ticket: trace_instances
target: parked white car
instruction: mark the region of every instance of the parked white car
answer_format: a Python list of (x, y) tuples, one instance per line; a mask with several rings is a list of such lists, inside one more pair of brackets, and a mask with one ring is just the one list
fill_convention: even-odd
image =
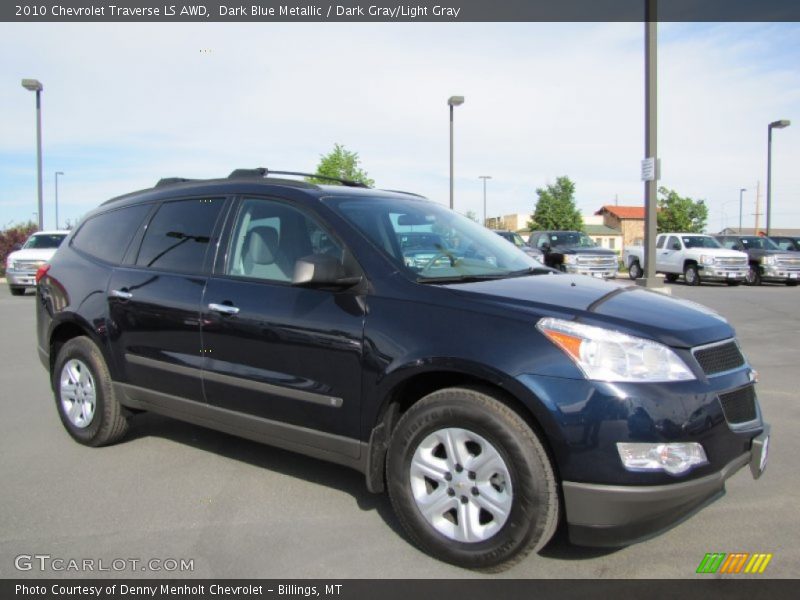
[(32, 234), (20, 249), (10, 253), (6, 260), (6, 278), (12, 295), (23, 295), (26, 289), (36, 287), (35, 276), (37, 269), (50, 260), (63, 240), (68, 235), (69, 231), (42, 231)]
[[(690, 233), (667, 233), (657, 235), (656, 246), (656, 272), (664, 274), (666, 280), (672, 282), (682, 275), (688, 285), (698, 285), (703, 281), (724, 281), (731, 285), (738, 285), (746, 280), (749, 269), (748, 257), (746, 253), (723, 248), (717, 240), (709, 235)], [(631, 279), (637, 279), (643, 275), (644, 259), (644, 250), (642, 246), (631, 246), (624, 249), (623, 258)]]

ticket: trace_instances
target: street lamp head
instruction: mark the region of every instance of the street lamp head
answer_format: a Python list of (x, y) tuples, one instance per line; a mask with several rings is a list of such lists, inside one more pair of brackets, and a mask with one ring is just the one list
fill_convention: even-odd
[(464, 102), (464, 96), (451, 96), (448, 100), (448, 105), (452, 107), (453, 106), (458, 106), (463, 104)]
[(748, 190), (745, 188), (740, 188), (740, 192), (744, 192)]
[(35, 79), (24, 79), (20, 82), (24, 88), (30, 91), (34, 91), (39, 92), (43, 90), (43, 86), (41, 82)]
[(64, 175), (65, 173), (60, 171), (56, 171), (55, 174), (56, 175)]
[(791, 121), (789, 120), (784, 119), (782, 120), (775, 121), (769, 124), (769, 128), (776, 128), (780, 129), (785, 128), (791, 125)]
[(481, 175), (483, 176), (479, 176), (478, 178), (486, 180), (488, 179), (492, 179), (492, 176), (486, 175)]

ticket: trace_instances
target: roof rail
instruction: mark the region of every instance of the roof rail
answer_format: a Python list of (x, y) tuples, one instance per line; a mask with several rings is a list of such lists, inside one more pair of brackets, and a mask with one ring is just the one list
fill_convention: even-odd
[(353, 187), (368, 188), (369, 186), (360, 182), (344, 179), (303, 172), (283, 171), (274, 171), (262, 167), (251, 169), (235, 169), (227, 178), (241, 178), (245, 177), (258, 178), (267, 177), (271, 175), (289, 175), (313, 178), (327, 181), (336, 182), (348, 187)]
[(181, 183), (191, 182), (193, 181), (197, 181), (199, 180), (177, 177), (169, 177), (167, 178), (162, 178), (156, 183), (155, 187), (159, 187)]

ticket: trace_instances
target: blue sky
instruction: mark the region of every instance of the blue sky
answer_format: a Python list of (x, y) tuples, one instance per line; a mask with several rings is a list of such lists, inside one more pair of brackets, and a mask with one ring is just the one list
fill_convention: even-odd
[[(0, 120), (0, 226), (32, 218), (36, 208), (34, 99), (19, 83), (24, 76), (43, 81), (45, 226), (53, 227), (53, 172), (64, 171), (59, 187), (61, 217), (73, 220), (111, 196), (149, 186), (162, 176), (215, 177), (238, 167), (263, 166), (275, 169), (313, 170), (320, 156), (339, 142), (362, 156), (362, 164), (379, 187), (416, 191), (446, 204), (448, 197), (448, 127), (446, 97), (464, 94), (466, 103), (456, 110), (456, 209), (482, 214), (482, 174), (494, 177), (488, 183), (489, 216), (533, 210), (536, 188), (567, 174), (576, 182), (578, 206), (589, 213), (606, 204), (641, 204), (644, 185), (638, 180), (644, 142), (643, 26), (639, 24), (419, 24), (0, 24)], [(762, 212), (766, 191), (766, 124), (775, 119), (792, 119), (795, 125), (775, 133), (773, 151), (773, 225), (800, 227), (800, 26), (796, 24), (663, 24), (659, 25), (659, 154), (662, 160), (661, 184), (709, 203), (709, 230), (738, 223), (738, 189), (746, 187), (744, 223), (752, 227), (756, 182), (761, 181)]]

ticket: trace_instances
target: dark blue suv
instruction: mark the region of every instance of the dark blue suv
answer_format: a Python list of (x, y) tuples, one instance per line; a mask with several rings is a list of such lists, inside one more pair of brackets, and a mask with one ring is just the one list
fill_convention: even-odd
[(622, 546), (667, 528), (723, 493), (725, 480), (747, 464), (757, 478), (766, 465), (768, 435), (755, 394), (755, 377), (725, 319), (704, 307), (631, 286), (553, 272), (490, 231), (418, 195), (343, 185), (316, 185), (253, 169), (215, 180), (164, 179), (153, 188), (112, 199), (87, 215), (38, 275), (37, 323), (40, 358), (50, 374), (59, 416), (70, 435), (80, 443), (98, 447), (121, 439), (136, 411), (151, 411), (355, 468), (363, 473), (371, 492), (388, 491), (399, 519), (414, 542), (436, 557), (463, 567), (500, 569), (543, 547), (563, 521), (574, 543)]

